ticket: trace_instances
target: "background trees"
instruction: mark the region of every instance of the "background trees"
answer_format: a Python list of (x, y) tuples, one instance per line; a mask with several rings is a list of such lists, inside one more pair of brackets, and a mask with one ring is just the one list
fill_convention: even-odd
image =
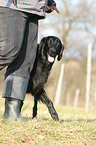
[[(59, 73), (60, 67), (61, 64), (62, 63), (65, 63), (65, 69), (64, 78), (62, 89), (62, 96), (63, 101), (61, 101), (64, 105), (66, 102), (66, 96), (70, 93), (71, 100), (71, 104), (73, 103), (75, 94), (77, 88), (80, 88), (80, 96), (79, 105), (84, 107), (85, 103), (86, 82), (86, 69), (87, 53), (88, 43), (91, 43), (93, 47), (92, 56), (92, 65), (91, 86), (91, 94), (95, 92), (96, 83), (96, 70), (95, 66), (96, 60), (95, 61), (96, 55), (96, 43), (95, 45), (96, 39), (96, 23), (95, 19), (96, 11), (95, 13), (96, 8), (96, 4), (95, 0), (90, 0), (92, 1), (86, 0), (80, 0), (82, 1), (76, 0), (62, 0), (60, 1), (56, 1), (57, 3), (57, 7), (58, 7), (60, 11), (59, 15), (54, 12), (50, 15), (49, 16), (48, 14), (46, 19), (40, 22), (40, 37), (42, 37), (48, 35), (56, 35), (61, 38), (61, 39), (64, 44), (65, 48), (64, 57), (62, 61), (63, 62), (59, 63), (57, 61), (55, 65), (51, 74), (48, 82), (46, 86), (47, 91), (48, 89), (48, 94), (50, 94), (50, 96), (54, 96), (53, 100), (55, 96), (56, 85)], [(54, 86), (55, 90), (51, 92), (51, 88), (53, 88), (53, 86)], [(94, 98), (94, 94), (93, 96), (91, 95), (92, 100)], [(55, 85), (51, 85), (53, 81), (54, 84)], [(49, 86), (50, 83), (50, 87)]]
[[(84, 48), (87, 48), (87, 44), (90, 43), (88, 42), (95, 43), (96, 35), (96, 23), (95, 19), (96, 11), (95, 13), (96, 5), (95, 0), (90, 0), (92, 1), (86, 0), (70, 0), (63, 0), (59, 1), (55, 1), (57, 2), (57, 6), (60, 10), (60, 14), (59, 15), (54, 12), (52, 13), (54, 14), (48, 14), (46, 19), (40, 22), (40, 36), (49, 35), (54, 34), (59, 36), (62, 40), (64, 44), (65, 48), (67, 48), (66, 52), (65, 53), (66, 55), (64, 56), (80, 57), (84, 55), (85, 54), (86, 56), (86, 52), (84, 52)], [(70, 52), (69, 50), (70, 48)], [(75, 54), (74, 52), (75, 50)]]

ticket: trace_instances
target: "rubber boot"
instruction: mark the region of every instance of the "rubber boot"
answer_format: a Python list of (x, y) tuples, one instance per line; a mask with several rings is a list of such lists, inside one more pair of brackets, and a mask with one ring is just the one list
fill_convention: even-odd
[(22, 100), (18, 100), (13, 98), (5, 98), (5, 111), (3, 117), (4, 119), (8, 119), (14, 121), (18, 121), (23, 122), (21, 121), (26, 122), (26, 120), (22, 117), (20, 113), (21, 113), (21, 109), (23, 105), (23, 101)]

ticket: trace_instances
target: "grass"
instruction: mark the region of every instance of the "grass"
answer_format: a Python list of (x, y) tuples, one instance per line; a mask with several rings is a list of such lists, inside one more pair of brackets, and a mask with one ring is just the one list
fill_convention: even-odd
[(14, 145), (96, 145), (96, 113), (91, 113), (93, 112), (86, 113), (84, 108), (77, 108), (77, 109), (70, 107), (66, 107), (61, 105), (55, 106), (56, 109), (59, 115), (60, 121), (58, 122), (53, 121), (51, 118), (45, 105), (41, 104), (38, 105), (38, 118), (32, 120), (31, 118), (33, 103), (33, 102), (28, 96), (28, 99), (27, 97), (23, 106), (22, 112), (22, 116), (26, 118), (28, 122), (28, 123), (11, 122), (7, 120), (4, 120), (2, 117), (4, 110), (4, 100), (0, 98), (0, 108), (1, 106), (0, 113), (0, 145), (9, 145), (7, 144)]

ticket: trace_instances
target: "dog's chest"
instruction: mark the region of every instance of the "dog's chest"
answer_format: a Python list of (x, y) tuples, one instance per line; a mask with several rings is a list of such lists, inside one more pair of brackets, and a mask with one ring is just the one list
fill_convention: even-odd
[(48, 78), (49, 72), (50, 72), (48, 68), (48, 65), (39, 63), (37, 67), (36, 72), (33, 79), (36, 80), (34, 81), (38, 83), (36, 84), (40, 83), (41, 84), (45, 84)]
[(31, 92), (34, 96), (35, 95), (43, 88), (44, 88), (45, 83), (47, 82), (48, 78), (52, 65), (50, 65), (50, 63), (45, 62), (45, 63), (40, 60), (38, 60), (34, 65), (33, 69), (31, 73), (29, 82), (27, 92)]
[(47, 63), (45, 63), (39, 60), (35, 69), (36, 69), (36, 70), (33, 77), (33, 88), (37, 87), (35, 88), (39, 87), (37, 88), (43, 88), (45, 83), (47, 82), (48, 78), (51, 68), (49, 64)]

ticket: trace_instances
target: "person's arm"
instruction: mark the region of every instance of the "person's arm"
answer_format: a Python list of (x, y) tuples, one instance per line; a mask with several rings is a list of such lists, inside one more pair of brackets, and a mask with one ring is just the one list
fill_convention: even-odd
[(46, 12), (49, 13), (53, 11), (54, 10), (58, 13), (60, 13), (58, 9), (56, 8), (56, 4), (54, 0), (48, 0), (47, 7), (46, 8)]

